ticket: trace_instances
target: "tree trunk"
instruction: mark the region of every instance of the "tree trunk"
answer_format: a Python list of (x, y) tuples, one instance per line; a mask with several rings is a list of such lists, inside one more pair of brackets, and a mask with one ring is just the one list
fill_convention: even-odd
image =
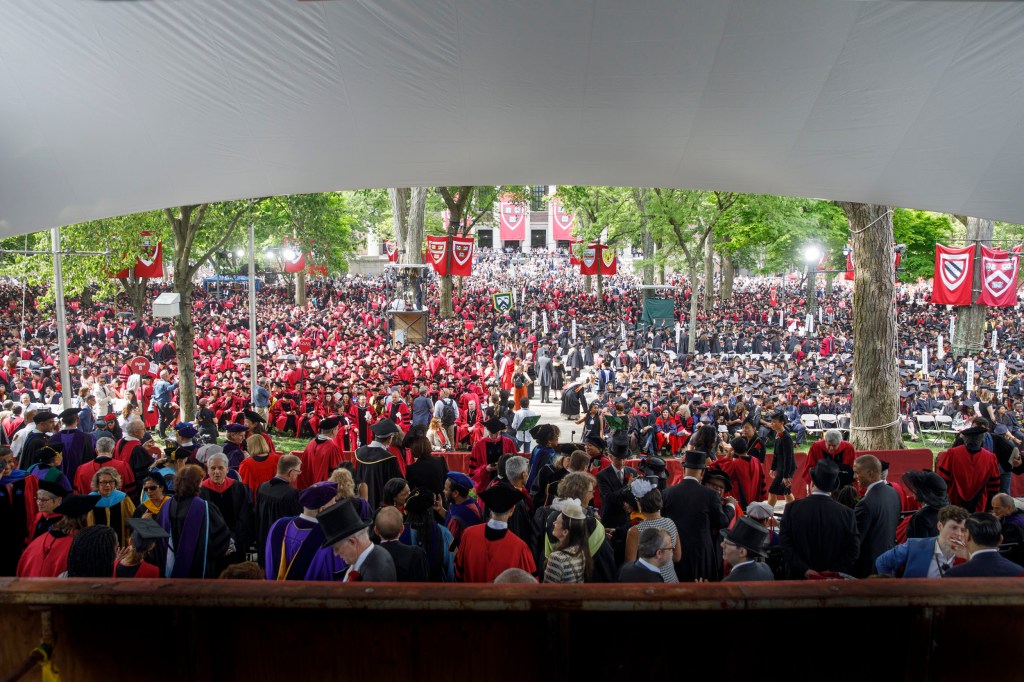
[[(956, 307), (954, 313), (957, 317), (953, 350), (956, 356), (975, 354), (984, 347), (986, 306), (975, 305)], [(993, 234), (993, 221), (970, 217), (965, 219), (967, 244), (977, 244), (979, 239), (981, 244), (990, 247)], [(974, 292), (980, 291), (982, 274), (980, 264), (980, 259), (976, 256), (974, 272), (973, 288)], [(980, 249), (976, 249), (976, 253), (980, 255)]]
[(592, 289), (592, 279), (590, 275), (584, 275), (584, 291), (589, 294)]
[(602, 307), (603, 297), (603, 276), (599, 273), (596, 277), (596, 283), (597, 305), (599, 309)]
[(836, 274), (832, 273), (825, 276), (825, 296), (830, 297), (833, 292), (833, 285)]
[(422, 248), (423, 244), (423, 222), (425, 202), (429, 188), (423, 187), (411, 188), (389, 188), (388, 193), (392, 208), (396, 241), (400, 254), (400, 263), (407, 264), (423, 264)]
[(721, 282), (720, 295), (722, 301), (727, 301), (731, 299), (733, 295), (733, 289), (735, 274), (735, 264), (730, 254), (722, 254), (721, 259)]
[(814, 316), (816, 313), (816, 265), (808, 266), (806, 276), (806, 313)]
[(698, 307), (698, 300), (696, 283), (697, 281), (697, 270), (696, 263), (691, 262), (689, 265), (689, 283), (691, 290), (689, 318), (688, 343), (688, 351), (691, 355), (696, 353), (696, 340), (697, 336), (696, 329), (696, 323)]
[(713, 306), (714, 296), (713, 292), (714, 278), (714, 238), (713, 231), (710, 231), (705, 238), (704, 247), (704, 296), (703, 305), (705, 313), (711, 314)]
[(851, 443), (856, 450), (879, 450), (904, 448), (899, 417), (899, 379), (896, 346), (895, 282), (892, 215), (886, 206), (845, 202), (837, 202), (847, 215), (851, 231), (854, 261), (857, 265), (854, 282), (853, 303), (853, 334), (855, 341), (853, 364), (851, 425)]
[[(175, 352), (178, 363), (178, 380), (180, 419), (184, 421), (190, 421), (194, 418), (196, 411), (195, 380), (195, 371), (193, 351), (194, 345), (194, 328), (192, 318), (192, 297), (193, 287), (191, 279), (175, 277), (173, 290), (180, 294), (180, 314), (174, 318), (172, 325), (175, 332)], [(187, 273), (187, 267), (181, 271)]]
[(306, 273), (305, 271), (296, 273), (295, 282), (295, 305), (299, 307), (305, 307), (307, 303), (306, 278)]
[(121, 280), (122, 286), (128, 296), (136, 322), (141, 323), (146, 312), (147, 282), (145, 278), (137, 280), (131, 271), (127, 280)]
[(454, 314), (453, 307), (453, 279), (451, 275), (447, 275), (440, 278), (440, 303), (439, 316), (443, 319), (451, 318)]

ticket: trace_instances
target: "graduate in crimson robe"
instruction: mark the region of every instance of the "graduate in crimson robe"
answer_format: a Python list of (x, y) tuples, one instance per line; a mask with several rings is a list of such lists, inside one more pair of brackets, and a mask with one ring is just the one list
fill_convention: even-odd
[(476, 525), (465, 529), (462, 534), (455, 560), (456, 582), (493, 583), (495, 578), (508, 568), (519, 568), (532, 574), (536, 573), (536, 564), (527, 544), (508, 529), (508, 520), (516, 505), (524, 499), (520, 491), (510, 486), (495, 486), (480, 493), (480, 497), (489, 510), (490, 520), (485, 524)]
[(843, 472), (849, 472), (852, 476), (852, 467), (856, 454), (852, 445), (848, 442), (842, 440), (836, 445), (830, 445), (824, 438), (813, 443), (810, 448), (803, 468), (798, 476), (809, 487), (811, 483), (810, 472), (822, 458), (832, 459), (840, 468), (840, 484), (843, 484)]
[(291, 393), (286, 393), (275, 405), (278, 411), (278, 415), (275, 422), (275, 427), (279, 432), (286, 433), (292, 433), (296, 431), (297, 425), (297, 405)]
[(309, 442), (300, 456), (302, 463), (302, 472), (296, 482), (296, 487), (302, 490), (316, 483), (327, 480), (333, 470), (337, 468), (343, 460), (343, 456), (334, 439), (337, 434), (340, 422), (337, 417), (329, 417), (320, 421), (318, 435)]
[(283, 581), (288, 580), (304, 580), (315, 557), (321, 548), (325, 537), (316, 517), (321, 508), (333, 504), (337, 496), (337, 484), (333, 482), (321, 482), (302, 491), (298, 496), (303, 509), (299, 516), (280, 518), (271, 527), (266, 540), (264, 569), (267, 580)]
[(999, 492), (1000, 469), (995, 454), (983, 448), (982, 445), (986, 431), (983, 427), (972, 427), (961, 432), (965, 444), (950, 449), (940, 454), (937, 461), (937, 472), (947, 485), (947, 492), (950, 504), (962, 506), (971, 513), (983, 511), (988, 508), (992, 497)]
[(478, 491), (485, 490), (496, 475), (497, 460), (504, 454), (516, 454), (518, 449), (515, 442), (502, 434), (506, 427), (504, 422), (495, 416), (484, 422), (483, 425), (487, 432), (487, 436), (478, 441), (473, 447), (467, 466)]
[(730, 444), (733, 450), (733, 457), (717, 459), (711, 466), (724, 472), (735, 486), (736, 496), (741, 505), (741, 509), (745, 509), (749, 503), (763, 501), (767, 498), (767, 484), (762, 463), (748, 454), (748, 447), (746, 439), (740, 437), (732, 440)]
[(17, 566), (17, 577), (58, 577), (67, 570), (67, 557), (74, 535), (87, 525), (87, 516), (99, 500), (98, 496), (82, 495), (68, 495), (54, 511), (63, 518), (49, 530), (32, 541), (21, 556)]
[[(357, 400), (356, 404), (352, 405), (348, 411), (348, 416), (352, 422), (356, 426), (358, 437), (358, 442), (360, 446), (365, 446), (371, 441), (370, 428), (373, 425), (375, 417), (372, 407), (368, 406), (365, 395), (360, 395)], [(398, 424), (392, 421), (396, 426)]]

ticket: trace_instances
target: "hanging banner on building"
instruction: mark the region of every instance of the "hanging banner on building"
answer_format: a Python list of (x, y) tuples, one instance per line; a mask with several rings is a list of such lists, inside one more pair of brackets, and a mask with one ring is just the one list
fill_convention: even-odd
[(974, 247), (970, 246), (961, 248), (949, 247), (936, 243), (936, 252), (933, 281), (932, 303), (941, 304), (967, 306), (972, 304), (972, 290), (974, 270)]
[(583, 250), (580, 256), (580, 275), (598, 275), (598, 260), (600, 256), (600, 246), (592, 243), (586, 246)]
[(396, 263), (398, 262), (399, 255), (398, 250), (397, 243), (393, 241), (385, 241), (385, 249), (389, 262)]
[(612, 275), (617, 274), (617, 253), (613, 247), (604, 245), (599, 247), (601, 256), (599, 270), (599, 274), (606, 275)]
[(548, 209), (549, 225), (551, 229), (552, 239), (556, 241), (567, 241), (572, 239), (571, 232), (574, 222), (574, 216), (564, 211), (558, 197), (552, 197), (549, 202)]
[(448, 238), (441, 236), (427, 236), (427, 248), (426, 252), (428, 261), (440, 276), (445, 276), (448, 271), (446, 260), (448, 243)]
[(500, 238), (504, 241), (525, 241), (526, 235), (526, 226), (529, 222), (529, 204), (515, 202), (509, 197), (504, 197), (499, 203)]
[(982, 246), (981, 269), (982, 273), (981, 282), (981, 292), (977, 300), (977, 304), (995, 307), (1009, 307), (1017, 304), (1017, 273), (1019, 261), (1019, 254)]
[(457, 276), (470, 276), (472, 273), (472, 262), (475, 245), (475, 240), (471, 237), (451, 237), (451, 274)]

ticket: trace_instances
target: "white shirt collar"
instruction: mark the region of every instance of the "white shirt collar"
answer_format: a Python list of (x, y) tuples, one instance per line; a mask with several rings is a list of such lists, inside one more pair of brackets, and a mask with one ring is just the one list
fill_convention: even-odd
[(971, 561), (977, 556), (986, 553), (998, 553), (998, 548), (988, 548), (984, 549), (980, 549), (970, 554)]
[(505, 521), (500, 521), (493, 519), (487, 520), (487, 527), (497, 530), (504, 530), (508, 529), (508, 523)]
[(871, 484), (866, 488), (865, 493), (865, 497), (871, 490), (871, 489), (880, 484), (886, 483), (884, 479), (879, 479), (879, 480)]
[(649, 570), (656, 573), (661, 573), (660, 568), (650, 563), (642, 558), (638, 558), (637, 562)]
[(812, 496), (814, 495), (818, 495), (822, 496), (831, 497), (831, 493), (821, 491), (817, 490), (813, 490), (811, 494)]
[(700, 483), (700, 479), (696, 478), (697, 477), (686, 475), (688, 476), (684, 476), (684, 480), (688, 480), (687, 479), (696, 481), (699, 483)]
[(733, 566), (732, 570), (734, 571), (740, 567), (745, 565), (754, 563), (754, 561), (752, 560), (742, 561), (741, 563), (734, 566)]
[(301, 518), (307, 521), (314, 523), (319, 523), (318, 519), (315, 517), (309, 516), (304, 513), (300, 513), (299, 518)]

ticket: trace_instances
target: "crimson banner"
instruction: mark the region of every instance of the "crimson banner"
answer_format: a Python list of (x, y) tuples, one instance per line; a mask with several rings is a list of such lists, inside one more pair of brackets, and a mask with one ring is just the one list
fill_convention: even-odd
[(447, 264), (446, 260), (447, 252), (448, 238), (443, 236), (427, 236), (427, 247), (426, 252), (428, 261), (439, 275), (443, 277), (447, 274)]
[(570, 239), (569, 251), (570, 265), (581, 265), (581, 252), (583, 248), (581, 240)]
[(470, 276), (472, 273), (472, 259), (475, 246), (474, 238), (470, 237), (457, 237), (452, 237), (451, 270), (451, 274), (457, 276)]
[(617, 254), (613, 246), (600, 246), (600, 259), (599, 274), (606, 275), (612, 275), (617, 274)]
[(586, 246), (583, 250), (580, 257), (580, 275), (598, 275), (598, 264), (600, 257), (600, 245), (592, 243)]
[(846, 271), (844, 274), (844, 279), (853, 281), (855, 277), (854, 269), (853, 252), (852, 246), (849, 246), (846, 253)]
[(397, 243), (393, 241), (385, 241), (385, 247), (386, 251), (389, 262), (397, 263), (399, 255), (398, 252)]
[(140, 278), (162, 278), (164, 274), (162, 258), (162, 243), (151, 232), (141, 232), (141, 239), (142, 250), (135, 267), (135, 277)]
[(529, 221), (529, 208), (527, 204), (513, 202), (510, 198), (503, 198), (499, 204), (500, 236), (502, 241), (525, 241), (526, 235), (526, 226)]
[(936, 244), (936, 254), (933, 281), (932, 303), (939, 304), (967, 306), (972, 305), (972, 291), (974, 271), (974, 246), (959, 248)]
[(1019, 259), (1019, 254), (982, 246), (981, 269), (982, 274), (981, 291), (977, 300), (978, 304), (994, 307), (1009, 307), (1017, 304), (1017, 274)]
[(564, 211), (557, 197), (552, 197), (549, 202), (548, 211), (549, 221), (553, 241), (566, 241), (572, 239), (571, 232), (574, 222), (574, 216)]

